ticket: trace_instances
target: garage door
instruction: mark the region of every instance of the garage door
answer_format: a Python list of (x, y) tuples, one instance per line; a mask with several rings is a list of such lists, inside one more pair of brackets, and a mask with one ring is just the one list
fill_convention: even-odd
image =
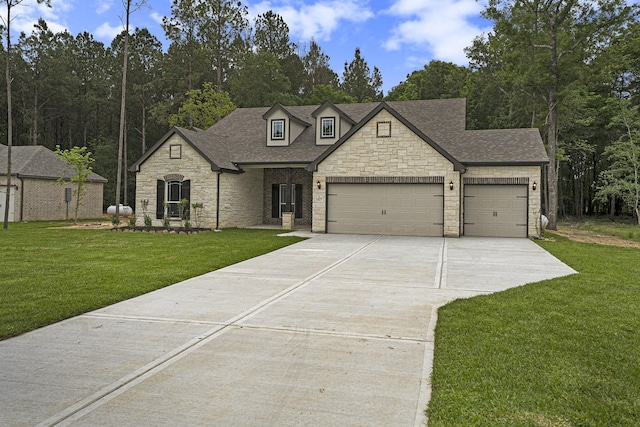
[(528, 202), (527, 195), (528, 187), (524, 185), (464, 185), (464, 234), (468, 236), (511, 237), (527, 237), (527, 220)]
[(401, 235), (426, 236), (443, 236), (443, 184), (328, 184), (327, 203), (327, 232), (332, 233)]

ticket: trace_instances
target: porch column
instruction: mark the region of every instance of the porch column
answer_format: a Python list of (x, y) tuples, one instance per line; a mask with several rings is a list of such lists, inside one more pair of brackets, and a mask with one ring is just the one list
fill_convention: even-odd
[(285, 206), (283, 212), (292, 212), (292, 197), (291, 199), (292, 191), (292, 183), (293, 171), (291, 168), (287, 168), (284, 170), (285, 178), (285, 185), (286, 183), (285, 192), (285, 198), (284, 196)]

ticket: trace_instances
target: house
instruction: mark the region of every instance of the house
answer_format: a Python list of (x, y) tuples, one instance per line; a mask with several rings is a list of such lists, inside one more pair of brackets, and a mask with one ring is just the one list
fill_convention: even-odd
[(465, 128), (466, 102), (463, 98), (334, 105), (328, 102), (318, 106), (281, 106), (237, 109), (207, 130), (173, 128), (131, 167), (136, 173), (136, 212), (140, 215), (144, 199), (153, 211), (148, 213), (159, 224), (164, 216), (177, 217), (177, 202), (184, 198), (203, 205), (201, 224), (217, 228), (254, 226), (264, 224), (291, 224), (309, 226), (313, 232), (431, 236), (489, 236), (522, 237), (538, 235), (541, 201), (540, 193), (541, 169), (548, 159), (539, 131), (535, 129), (471, 130)]
[[(13, 222), (45, 220), (62, 220), (74, 217), (75, 200), (70, 200), (71, 191), (76, 188), (74, 184), (60, 185), (57, 181), (61, 176), (61, 172), (70, 168), (62, 160), (58, 159), (54, 152), (42, 146), (12, 146), (11, 151), (12, 157), (9, 215), (8, 220)], [(78, 212), (78, 218), (97, 218), (103, 215), (103, 186), (108, 180), (93, 172), (88, 178), (86, 185), (86, 192)], [(4, 221), (7, 181), (7, 158), (8, 146), (0, 144), (0, 220)], [(67, 172), (64, 177), (71, 178), (71, 173)]]

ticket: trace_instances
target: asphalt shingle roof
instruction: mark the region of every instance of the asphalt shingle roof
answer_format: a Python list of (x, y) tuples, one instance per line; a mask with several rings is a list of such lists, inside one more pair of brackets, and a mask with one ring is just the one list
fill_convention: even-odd
[[(57, 179), (61, 177), (61, 171), (71, 169), (62, 160), (58, 159), (54, 152), (43, 146), (12, 146), (11, 153), (12, 162), (11, 167), (12, 175), (17, 175), (21, 177), (49, 179)], [(0, 144), (0, 175), (7, 175), (7, 160), (8, 146)], [(91, 182), (98, 182), (107, 183), (106, 179), (96, 173), (92, 172), (86, 181)], [(70, 178), (74, 175), (69, 171), (64, 174), (64, 178)]]
[[(207, 130), (189, 130), (181, 128), (173, 128), (212, 164), (213, 169), (239, 170), (243, 164), (272, 164), (299, 163), (308, 164), (321, 157), (331, 146), (315, 145), (316, 121), (313, 115), (320, 105), (306, 106), (279, 106), (237, 109)], [(466, 113), (466, 99), (442, 99), (438, 100), (404, 101), (392, 101), (384, 103), (336, 104), (337, 108), (357, 125), (378, 107), (388, 108), (414, 126), (416, 130), (458, 162), (464, 164), (544, 164), (548, 159), (538, 129), (514, 129), (469, 131), (465, 129)], [(275, 108), (284, 108), (292, 117), (310, 124), (289, 146), (275, 147), (266, 145), (267, 129), (264, 115)], [(131, 168), (137, 168), (173, 132), (169, 133)]]

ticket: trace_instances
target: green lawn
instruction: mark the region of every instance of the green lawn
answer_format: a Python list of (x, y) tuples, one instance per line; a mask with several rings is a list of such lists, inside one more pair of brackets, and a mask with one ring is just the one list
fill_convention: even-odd
[(58, 227), (64, 223), (35, 222), (26, 224), (11, 223), (8, 230), (0, 230), (0, 339), (11, 337), (42, 326), (120, 301), (275, 250), (301, 240), (294, 237), (277, 237), (279, 230), (242, 230), (234, 229), (190, 235), (113, 232), (107, 230), (65, 229)]
[(455, 301), (440, 309), (436, 329), (432, 400), (427, 412), (432, 426), (640, 426), (640, 250), (571, 242), (567, 239), (552, 235), (556, 240), (539, 242), (541, 246), (578, 271), (577, 275), (537, 283), (491, 295)]

